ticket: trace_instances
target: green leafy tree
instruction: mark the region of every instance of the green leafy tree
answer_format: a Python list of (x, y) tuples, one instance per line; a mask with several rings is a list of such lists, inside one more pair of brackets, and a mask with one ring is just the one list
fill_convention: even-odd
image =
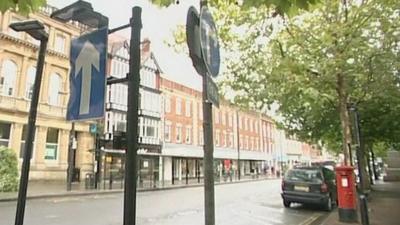
[[(325, 1), (296, 17), (286, 17), (274, 23), (279, 25), (270, 31), (264, 29), (268, 24), (268, 20), (260, 20), (257, 16), (239, 24), (246, 24), (241, 36), (232, 34), (228, 39), (227, 46), (234, 46), (238, 49), (236, 58), (230, 57), (225, 85), (230, 90), (234, 90), (238, 95), (235, 101), (254, 107), (262, 108), (276, 102), (279, 106), (279, 112), (283, 119), (281, 125), (288, 131), (303, 140), (307, 140), (315, 143), (320, 141), (327, 146), (335, 147), (348, 158), (348, 143), (352, 143), (351, 130), (351, 118), (347, 109), (348, 103), (356, 103), (362, 119), (361, 126), (365, 143), (371, 146), (377, 141), (392, 143), (398, 143), (398, 126), (395, 121), (398, 115), (399, 75), (400, 27), (398, 10), (400, 6), (398, 1), (391, 0), (387, 1), (373, 0), (369, 1)], [(264, 43), (259, 41), (260, 37), (264, 37)], [(280, 31), (274, 35), (275, 30)]]
[(11, 149), (1, 146), (0, 149), (0, 192), (5, 192), (16, 191), (18, 186), (18, 178), (17, 157), (14, 151)]
[(27, 14), (36, 10), (41, 6), (43, 6), (46, 4), (46, 0), (1, 0), (0, 3), (0, 12), (4, 12), (3, 13), (8, 10), (19, 10), (17, 11), (23, 14)]

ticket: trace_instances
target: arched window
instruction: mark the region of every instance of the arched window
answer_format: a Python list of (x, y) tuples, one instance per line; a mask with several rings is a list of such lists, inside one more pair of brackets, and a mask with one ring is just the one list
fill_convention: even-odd
[(59, 106), (60, 104), (59, 98), (61, 85), (61, 77), (59, 74), (55, 73), (54, 73), (50, 75), (49, 90), (49, 103), (50, 105)]
[(2, 95), (13, 96), (14, 94), (16, 83), (17, 70), (17, 66), (13, 61), (9, 60), (5, 60), (3, 63), (0, 76), (0, 92)]
[(27, 99), (31, 99), (32, 98), (33, 90), (34, 83), (36, 74), (36, 68), (31, 66), (28, 70), (26, 80), (25, 92), (25, 96)]

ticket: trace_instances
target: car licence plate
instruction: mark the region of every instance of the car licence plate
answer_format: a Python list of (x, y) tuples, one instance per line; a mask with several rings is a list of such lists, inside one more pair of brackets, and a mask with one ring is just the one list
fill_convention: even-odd
[(294, 186), (294, 190), (299, 191), (309, 192), (309, 187), (299, 186)]

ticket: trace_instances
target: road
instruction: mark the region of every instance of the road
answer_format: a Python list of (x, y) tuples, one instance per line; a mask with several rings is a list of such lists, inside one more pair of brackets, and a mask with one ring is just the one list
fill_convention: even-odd
[[(215, 186), (216, 220), (216, 225), (279, 225), (304, 225), (327, 213), (314, 208), (308, 208), (301, 205), (296, 205), (289, 209), (283, 207), (280, 195), (280, 180), (264, 180), (251, 182), (220, 185)], [(31, 225), (121, 225), (123, 216), (123, 194), (109, 194), (107, 195), (84, 196), (31, 200), (27, 201), (24, 224)], [(185, 188), (159, 191), (137, 192), (137, 225), (204, 225), (204, 191), (202, 187)], [(0, 207), (0, 225), (14, 225), (16, 202), (1, 202)]]

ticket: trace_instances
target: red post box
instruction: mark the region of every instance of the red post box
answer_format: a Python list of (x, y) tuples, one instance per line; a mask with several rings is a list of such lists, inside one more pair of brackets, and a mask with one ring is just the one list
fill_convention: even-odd
[(344, 222), (357, 222), (357, 213), (356, 206), (357, 208), (356, 199), (356, 194), (357, 196), (355, 184), (354, 168), (350, 166), (339, 166), (335, 168), (336, 174), (336, 181), (337, 187), (338, 201), (339, 221)]

